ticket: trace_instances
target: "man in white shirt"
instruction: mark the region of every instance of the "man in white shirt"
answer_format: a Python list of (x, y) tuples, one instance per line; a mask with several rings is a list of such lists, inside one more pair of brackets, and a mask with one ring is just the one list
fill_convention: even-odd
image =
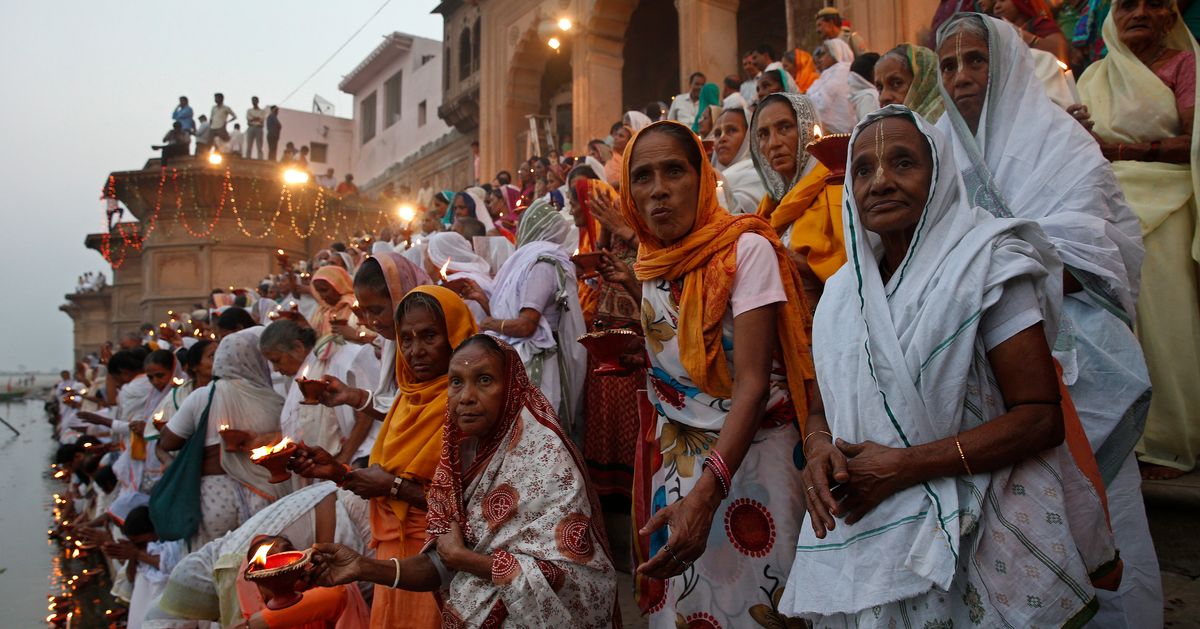
[(757, 96), (757, 78), (761, 74), (761, 70), (754, 64), (754, 58), (753, 51), (748, 51), (743, 56), (741, 62), (743, 74), (746, 78), (742, 83), (740, 87), (740, 93), (746, 103), (754, 103)]
[(226, 129), (226, 125), (230, 122), (237, 119), (236, 115), (231, 108), (224, 104), (224, 97), (222, 93), (216, 93), (214, 96), (215, 103), (210, 112), (208, 133), (209, 137), (206, 142), (211, 144), (213, 136), (228, 141), (229, 135)]
[(700, 92), (706, 82), (706, 76), (699, 72), (694, 72), (689, 76), (688, 83), (689, 91), (678, 95), (674, 98), (668, 112), (668, 119), (677, 121), (690, 127), (696, 118)]
[(259, 106), (259, 100), (257, 96), (252, 96), (252, 108), (248, 109), (246, 113), (247, 126), (246, 135), (245, 158), (252, 158), (252, 154), (256, 144), (258, 149), (258, 159), (264, 159), (263, 148), (263, 138), (265, 121), (267, 116), (267, 111)]

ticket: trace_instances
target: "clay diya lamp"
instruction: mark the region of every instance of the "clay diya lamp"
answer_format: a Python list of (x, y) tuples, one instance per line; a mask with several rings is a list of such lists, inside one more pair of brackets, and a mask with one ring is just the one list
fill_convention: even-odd
[(276, 444), (253, 449), (250, 457), (251, 461), (266, 468), (271, 474), (270, 483), (280, 483), (288, 480), (292, 476), (287, 467), (288, 463), (297, 450), (297, 444), (289, 438), (285, 437), (282, 441)]
[(242, 450), (246, 444), (250, 441), (253, 435), (249, 432), (244, 430), (234, 429), (227, 425), (222, 425), (219, 429), (219, 434), (224, 443), (226, 452), (236, 452)]
[(321, 379), (309, 379), (306, 377), (307, 369), (296, 380), (303, 398), (300, 404), (307, 405), (316, 405), (320, 403), (320, 398), (324, 392), (327, 385), (325, 381)]
[(642, 336), (632, 330), (619, 328), (588, 333), (580, 336), (577, 340), (596, 359), (598, 364), (592, 373), (598, 376), (622, 376), (629, 375), (632, 371), (620, 363), (620, 357), (629, 349), (632, 344), (641, 340)]
[(310, 564), (313, 551), (311, 548), (303, 551), (289, 551), (266, 555), (269, 545), (260, 548), (244, 572), (245, 579), (267, 590), (270, 594), (265, 603), (267, 609), (278, 610), (292, 606), (303, 598), (303, 594), (297, 584), (304, 576), (307, 568)]
[(600, 261), (603, 257), (602, 252), (591, 252), (587, 253), (577, 253), (570, 258), (575, 264), (579, 272), (579, 279), (591, 279), (599, 276), (598, 267)]
[(844, 181), (847, 157), (849, 146), (850, 134), (839, 134), (820, 135), (805, 146), (805, 150), (819, 160), (831, 173), (825, 177), (825, 183), (833, 185), (842, 185)]

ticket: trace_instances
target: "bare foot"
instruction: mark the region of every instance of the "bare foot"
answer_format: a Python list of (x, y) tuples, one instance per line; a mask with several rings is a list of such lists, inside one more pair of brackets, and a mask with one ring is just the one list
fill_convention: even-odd
[(1140, 473), (1143, 480), (1172, 480), (1182, 476), (1187, 472), (1174, 468), (1153, 464), (1143, 463), (1139, 462)]

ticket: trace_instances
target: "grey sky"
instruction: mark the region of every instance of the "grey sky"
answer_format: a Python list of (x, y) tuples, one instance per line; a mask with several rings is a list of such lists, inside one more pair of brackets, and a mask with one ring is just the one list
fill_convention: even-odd
[[(188, 95), (197, 114), (208, 111), (214, 92), (221, 91), (241, 118), (253, 94), (265, 105), (279, 103), (380, 7), (384, 0), (323, 1), (307, 0), (206, 1), (190, 3), (137, 0), (94, 2), (71, 0), (67, 2), (5, 2), (0, 31), (0, 84), (5, 87), (0, 103), (0, 180), (4, 194), (0, 208), (0, 234), (7, 240), (0, 252), (0, 289), (6, 298), (0, 314), (0, 369), (58, 369), (70, 365), (72, 340), (71, 320), (57, 309), (83, 271), (108, 269), (99, 253), (83, 248), (85, 234), (103, 229), (104, 214), (99, 192), (109, 171), (140, 168), (153, 153), (150, 149), (170, 127), (170, 115), (179, 95)], [(429, 14), (436, 0), (394, 0), (285, 106), (307, 110), (315, 93), (335, 102), (337, 115), (350, 116), (351, 98), (337, 90), (337, 83), (389, 32), (400, 31), (441, 40), (442, 16)]]

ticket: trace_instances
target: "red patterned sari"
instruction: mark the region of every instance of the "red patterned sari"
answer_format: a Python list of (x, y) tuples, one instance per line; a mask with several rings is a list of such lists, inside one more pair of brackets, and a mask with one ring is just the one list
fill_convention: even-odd
[(483, 579), (466, 572), (457, 573), (441, 597), (443, 627), (525, 626), (620, 627), (615, 576), (596, 493), (591, 489), (581, 455), (564, 433), (553, 410), (542, 393), (529, 380), (517, 351), (501, 342), (506, 357), (507, 397), (498, 426), (486, 442), (472, 444), (447, 413), (441, 459), (428, 492), (428, 537), (431, 542), (450, 530), (451, 522), (460, 524), (467, 548), (492, 557), (492, 579)]

